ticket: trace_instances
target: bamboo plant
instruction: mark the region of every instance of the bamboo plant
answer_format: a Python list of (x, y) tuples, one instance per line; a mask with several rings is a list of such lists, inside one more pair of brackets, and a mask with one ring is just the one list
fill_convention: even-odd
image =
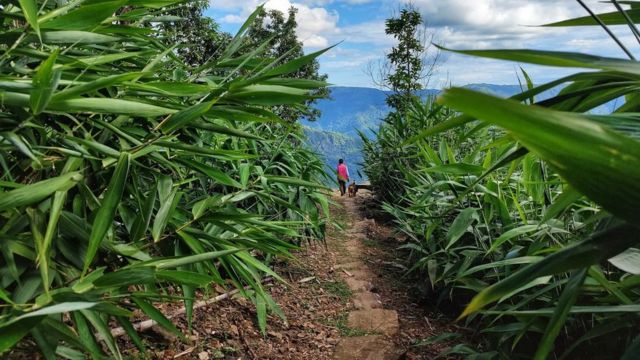
[(298, 104), (312, 98), (311, 91), (327, 84), (286, 77), (320, 55), (322, 51), (286, 62), (263, 56), (267, 44), (244, 50), (246, 32), (256, 14), (251, 16), (219, 56), (194, 69), (182, 61), (173, 45), (165, 43), (159, 22), (176, 22), (180, 18), (161, 16), (181, 1), (169, 0), (60, 1), (22, 0), (5, 2), (0, 8), (0, 236), (0, 354), (35, 342), (45, 358), (122, 358), (122, 352), (109, 329), (117, 322), (143, 353), (146, 348), (130, 322), (132, 314), (143, 314), (183, 339), (183, 334), (157, 307), (161, 302), (183, 300), (190, 327), (195, 295), (210, 292), (210, 284), (235, 287), (256, 303), (259, 324), (264, 332), (268, 311), (283, 315), (261, 284), (266, 275), (279, 279), (268, 263), (275, 256), (288, 257), (301, 233), (322, 236), (328, 203), (322, 189), (323, 164), (315, 155), (300, 147), (301, 128), (280, 119), (267, 109), (273, 105)]

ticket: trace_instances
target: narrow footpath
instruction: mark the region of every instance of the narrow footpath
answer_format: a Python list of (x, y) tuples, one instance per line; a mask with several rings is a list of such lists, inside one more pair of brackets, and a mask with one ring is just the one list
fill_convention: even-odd
[[(424, 340), (430, 337), (453, 331), (450, 319), (444, 319), (438, 311), (429, 311), (429, 304), (417, 302), (419, 297), (412, 295), (424, 281), (404, 278), (405, 269), (402, 264), (402, 256), (396, 250), (405, 240), (390, 229), (374, 220), (376, 210), (371, 193), (360, 190), (355, 198), (341, 197), (335, 191), (331, 198), (337, 205), (332, 207), (332, 216), (337, 225), (328, 228), (325, 244), (313, 241), (294, 253), (293, 259), (278, 259), (274, 269), (286, 282), (269, 281), (265, 286), (286, 317), (286, 321), (274, 313), (268, 315), (266, 335), (258, 330), (254, 304), (241, 296), (233, 296), (194, 311), (192, 332), (189, 333), (184, 315), (174, 317), (172, 321), (188, 336), (188, 341), (181, 341), (156, 326), (141, 334), (142, 339), (150, 348), (150, 353), (139, 358), (165, 359), (230, 360), (270, 359), (275, 360), (359, 360), (434, 359), (448, 345)], [(127, 354), (136, 356), (135, 347), (123, 337), (119, 339)], [(210, 295), (198, 294), (198, 298), (211, 298), (229, 290), (217, 287)], [(182, 304), (163, 305), (163, 312), (173, 314)]]
[(341, 274), (353, 295), (352, 300), (354, 309), (348, 312), (347, 323), (348, 328), (359, 330), (366, 334), (359, 336), (343, 337), (336, 348), (334, 354), (335, 360), (362, 359), (378, 359), (383, 360), (399, 358), (403, 352), (395, 346), (392, 340), (399, 332), (399, 322), (397, 310), (385, 309), (374, 286), (373, 281), (376, 277), (363, 258), (364, 250), (364, 244), (368, 239), (367, 232), (376, 221), (361, 218), (355, 198), (333, 197), (345, 208), (343, 215), (349, 218), (347, 225), (348, 229), (343, 233), (344, 239), (330, 239), (334, 242), (343, 241), (344, 249), (337, 258), (339, 263), (334, 267), (341, 270)]
[(377, 223), (373, 218), (375, 210), (374, 201), (371, 192), (359, 191), (356, 198), (341, 197), (336, 192), (332, 199), (343, 207), (334, 209), (334, 218), (344, 218), (347, 223), (343, 232), (332, 233), (328, 243), (338, 254), (335, 266), (351, 291), (351, 307), (348, 311), (346, 326), (362, 333), (355, 336), (343, 336), (335, 349), (333, 358), (337, 360), (357, 359), (362, 360), (424, 359), (431, 359), (438, 355), (446, 345), (424, 343), (425, 339), (451, 330), (448, 321), (441, 318), (440, 313), (431, 313), (425, 309), (424, 304), (417, 304), (409, 294), (415, 287), (408, 279), (402, 278), (406, 269), (396, 257), (396, 248), (402, 244), (402, 240), (388, 227)]

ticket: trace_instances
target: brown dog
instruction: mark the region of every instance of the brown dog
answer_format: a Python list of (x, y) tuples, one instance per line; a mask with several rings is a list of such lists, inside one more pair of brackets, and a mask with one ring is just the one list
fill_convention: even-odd
[(357, 192), (357, 186), (354, 180), (348, 187), (348, 196), (351, 197), (355, 197)]

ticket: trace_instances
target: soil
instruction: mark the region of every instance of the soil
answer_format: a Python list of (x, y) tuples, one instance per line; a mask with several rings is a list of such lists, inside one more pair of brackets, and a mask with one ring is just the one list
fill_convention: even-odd
[[(406, 269), (395, 258), (395, 252), (401, 241), (390, 228), (381, 223), (373, 205), (374, 199), (368, 191), (359, 191), (355, 198), (341, 197), (334, 192), (333, 220), (338, 224), (328, 229), (326, 244), (314, 243), (295, 253), (295, 259), (276, 264), (276, 270), (288, 283), (273, 282), (267, 285), (272, 297), (281, 307), (288, 320), (284, 321), (275, 315), (269, 315), (267, 333), (264, 337), (258, 329), (254, 307), (248, 300), (238, 296), (195, 310), (192, 333), (188, 335), (188, 342), (180, 341), (157, 328), (144, 332), (141, 336), (151, 349), (146, 355), (138, 354), (136, 349), (123, 338), (120, 340), (128, 357), (159, 359), (391, 359), (432, 359), (449, 346), (445, 342), (416, 347), (419, 341), (438, 334), (457, 331), (449, 319), (412, 297), (415, 281), (403, 278)], [(186, 320), (184, 316), (174, 318), (173, 322), (187, 334)], [(173, 307), (161, 310), (171, 313)]]

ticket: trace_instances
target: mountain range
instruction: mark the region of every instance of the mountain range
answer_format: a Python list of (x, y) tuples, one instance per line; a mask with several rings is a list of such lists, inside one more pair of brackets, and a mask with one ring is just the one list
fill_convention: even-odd
[[(358, 134), (359, 131), (371, 138), (380, 123), (390, 110), (385, 101), (386, 97), (392, 92), (372, 88), (335, 86), (330, 88), (330, 94), (328, 98), (318, 100), (315, 107), (321, 111), (321, 116), (316, 121), (303, 121), (308, 146), (323, 156), (329, 170), (334, 169), (339, 158), (343, 158), (350, 167), (352, 177), (357, 181), (365, 180), (357, 174), (362, 162), (361, 140)], [(519, 85), (501, 85), (480, 83), (466, 85), (465, 88), (483, 92), (506, 98), (523, 91)], [(423, 98), (439, 94), (441, 90), (431, 89), (424, 89), (416, 93)], [(613, 102), (596, 109), (594, 113), (610, 113), (613, 109)], [(538, 98), (543, 99), (555, 95), (559, 90), (555, 89), (541, 94)]]

